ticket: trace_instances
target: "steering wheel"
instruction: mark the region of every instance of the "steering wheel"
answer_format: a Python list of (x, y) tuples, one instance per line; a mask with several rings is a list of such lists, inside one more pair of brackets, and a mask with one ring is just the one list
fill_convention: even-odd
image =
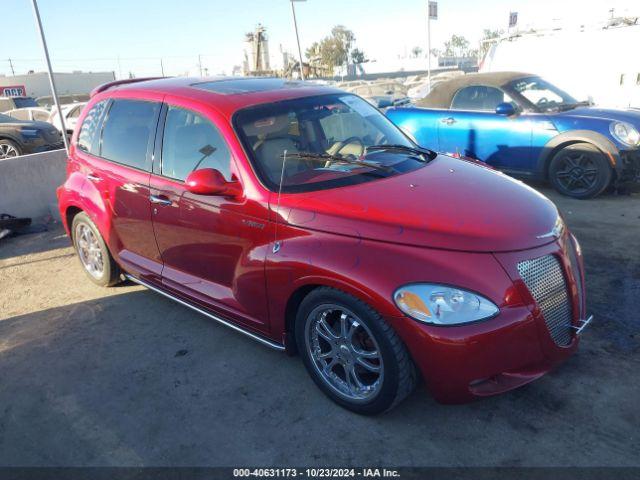
[(535, 103), (538, 105), (543, 105), (549, 103), (549, 101), (546, 97), (542, 97)]
[(334, 155), (337, 155), (348, 145), (355, 143), (359, 144), (360, 148), (360, 154), (357, 156), (361, 156), (365, 151), (365, 146), (362, 140), (359, 137), (353, 136), (342, 141), (338, 142), (337, 147), (333, 147), (335, 148)]

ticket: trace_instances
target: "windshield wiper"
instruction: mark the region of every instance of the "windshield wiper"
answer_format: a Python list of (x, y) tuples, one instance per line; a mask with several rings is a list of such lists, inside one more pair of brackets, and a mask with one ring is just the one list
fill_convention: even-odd
[(578, 107), (585, 106), (589, 106), (591, 105), (589, 101), (581, 101), (579, 102), (566, 104), (562, 104), (558, 106), (558, 110), (564, 111), (573, 109)]
[[(341, 156), (324, 153), (325, 154), (310, 152), (294, 152), (287, 154), (287, 157), (297, 158), (307, 160), (340, 163), (345, 163), (370, 168), (388, 173), (393, 171), (393, 169), (387, 166), (372, 163), (348, 158)], [(284, 157), (283, 153), (282, 157)]]
[(378, 151), (388, 150), (393, 151), (398, 151), (412, 153), (421, 156), (423, 162), (425, 161), (423, 155), (430, 155), (432, 152), (429, 150), (418, 147), (414, 147), (398, 144), (381, 144), (369, 146), (365, 148), (365, 153), (369, 152)]

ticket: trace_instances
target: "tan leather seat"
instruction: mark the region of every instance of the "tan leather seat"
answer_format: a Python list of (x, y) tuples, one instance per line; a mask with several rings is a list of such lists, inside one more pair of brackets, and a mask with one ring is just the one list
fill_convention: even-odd
[[(290, 134), (291, 123), (287, 114), (264, 119), (245, 127), (246, 134), (259, 138), (254, 146), (254, 151), (262, 169), (273, 183), (279, 184), (282, 170), (284, 152), (286, 151), (290, 154), (296, 153), (300, 151), (295, 137)], [(309, 167), (299, 159), (292, 157), (287, 160), (284, 175), (285, 179)]]

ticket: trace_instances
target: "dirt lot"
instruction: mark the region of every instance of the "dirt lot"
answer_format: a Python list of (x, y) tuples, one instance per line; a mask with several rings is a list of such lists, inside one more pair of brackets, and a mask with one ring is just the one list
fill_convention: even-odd
[(334, 405), (316, 389), (299, 360), (268, 349), (154, 293), (130, 284), (111, 289), (100, 289), (86, 280), (60, 227), (48, 232), (0, 241), (0, 466), (137, 465), (151, 466), (316, 465), (436, 465), (440, 466), (489, 465), (640, 466), (640, 341), (640, 196), (607, 196), (591, 201), (572, 201), (543, 189), (560, 207), (583, 247), (586, 261), (589, 308), (597, 319), (584, 335), (580, 351), (555, 372), (530, 385), (507, 394), (462, 406), (441, 406), (430, 399), (423, 385), (394, 412), (374, 418), (359, 417)]

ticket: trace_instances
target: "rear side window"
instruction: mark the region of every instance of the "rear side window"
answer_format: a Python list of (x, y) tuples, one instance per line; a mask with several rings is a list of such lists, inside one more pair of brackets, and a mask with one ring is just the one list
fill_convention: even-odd
[(82, 124), (78, 138), (77, 147), (81, 150), (96, 155), (98, 154), (98, 145), (97, 138), (99, 122), (103, 112), (107, 104), (107, 100), (103, 100), (95, 104), (88, 112)]
[(162, 175), (179, 180), (183, 180), (194, 170), (205, 168), (211, 168), (219, 170), (227, 181), (231, 181), (231, 174), (230, 169), (231, 155), (225, 142), (218, 130), (209, 120), (198, 114), (178, 107), (169, 106), (166, 117), (162, 149)]
[(160, 107), (159, 103), (137, 100), (118, 100), (113, 101), (106, 118), (102, 132), (100, 156), (109, 160), (139, 169), (147, 169), (147, 151), (156, 126), (157, 117)]

